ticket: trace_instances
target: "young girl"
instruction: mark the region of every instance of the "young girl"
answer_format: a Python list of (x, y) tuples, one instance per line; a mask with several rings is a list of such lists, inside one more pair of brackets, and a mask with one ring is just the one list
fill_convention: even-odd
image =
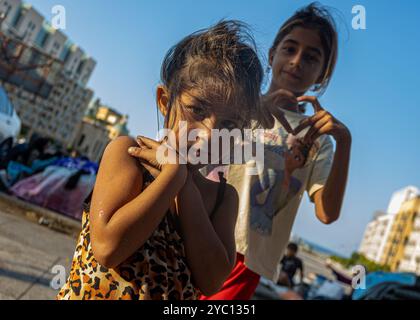
[[(234, 228), (238, 207), (236, 191), (225, 184), (224, 178), (218, 183), (208, 180), (198, 173), (199, 165), (172, 163), (161, 163), (158, 159), (157, 152), (162, 143), (140, 136), (137, 141), (128, 137), (120, 137), (107, 146), (102, 159), (92, 197), (91, 205), (86, 207), (83, 217), (83, 228), (78, 241), (68, 281), (58, 294), (58, 299), (195, 299), (199, 293), (210, 295), (218, 291), (235, 264), (235, 254)], [(170, 50), (164, 60), (161, 73), (162, 83), (157, 90), (157, 104), (165, 119), (165, 127), (174, 131), (178, 137), (180, 119), (188, 122), (188, 133), (193, 129), (209, 130), (244, 126), (258, 104), (263, 71), (252, 42), (241, 23), (236, 21), (224, 21), (210, 28), (188, 36)]]
[[(315, 4), (311, 4), (297, 12), (282, 25), (269, 52), (269, 63), (272, 70), (272, 79), (268, 92), (262, 97), (263, 107), (269, 114), (265, 126), (271, 129), (266, 131), (264, 169), (260, 175), (247, 177), (244, 165), (232, 165), (226, 170), (228, 183), (235, 187), (240, 197), (240, 209), (235, 231), (237, 251), (237, 263), (219, 293), (210, 297), (202, 296), (201, 299), (250, 299), (258, 284), (261, 275), (276, 282), (279, 276), (281, 258), (289, 239), (294, 220), (305, 190), (314, 204), (316, 216), (323, 224), (330, 224), (338, 219), (342, 205), (348, 172), (350, 155), (351, 137), (349, 130), (333, 116), (322, 108), (316, 97), (303, 95), (310, 90), (320, 93), (324, 91), (331, 79), (337, 59), (337, 35), (334, 22), (327, 10)], [(300, 103), (310, 102), (315, 110), (315, 115), (308, 117), (302, 113)], [(336, 148), (334, 153), (332, 138), (336, 143)]]

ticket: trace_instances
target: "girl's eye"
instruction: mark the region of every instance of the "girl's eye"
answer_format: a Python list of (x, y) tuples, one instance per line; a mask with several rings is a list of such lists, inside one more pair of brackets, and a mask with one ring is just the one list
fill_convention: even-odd
[(306, 60), (312, 63), (314, 63), (318, 62), (318, 60), (315, 56), (311, 55), (307, 55), (306, 58)]
[(283, 47), (283, 51), (285, 51), (287, 53), (293, 53), (295, 52), (295, 48), (293, 47)]
[(200, 117), (205, 117), (206, 115), (206, 110), (204, 109), (205, 108), (192, 106), (188, 108), (196, 115)]
[(232, 129), (238, 128), (238, 124), (236, 122), (228, 120), (223, 120), (221, 124), (223, 128), (229, 129), (230, 130), (234, 130)]

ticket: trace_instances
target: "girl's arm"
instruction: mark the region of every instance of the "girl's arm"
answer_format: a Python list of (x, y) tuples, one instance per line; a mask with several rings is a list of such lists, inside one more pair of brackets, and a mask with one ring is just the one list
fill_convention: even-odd
[(204, 295), (208, 296), (218, 292), (234, 267), (236, 259), (236, 251), (234, 233), (238, 208), (238, 196), (234, 188), (226, 184), (226, 190), (223, 202), (215, 213), (211, 222), (208, 212), (204, 206), (202, 197), (190, 174), (188, 174), (187, 181), (182, 189), (176, 199), (186, 251), (187, 260), (197, 286)]
[(93, 193), (90, 213), (91, 229), (91, 241), (94, 254), (99, 263), (110, 268), (115, 267), (131, 256), (136, 250), (140, 248), (158, 226), (180, 189), (184, 185), (187, 173), (185, 166), (169, 165), (164, 167), (161, 174), (142, 192), (143, 181), (142, 176), (143, 170), (137, 159), (128, 153), (128, 148), (138, 146), (135, 140), (129, 137), (120, 137), (109, 144), (104, 153), (99, 170)]
[(325, 186), (316, 192), (313, 197), (314, 198), (316, 214), (319, 220), (325, 224), (330, 224), (337, 220), (339, 217), (343, 201), (347, 180), (349, 168), (351, 141), (351, 137), (349, 133), (341, 140), (337, 140), (336, 149), (331, 170)]
[(314, 108), (315, 114), (312, 116), (303, 120), (294, 130), (296, 135), (305, 128), (310, 127), (305, 135), (304, 142), (313, 142), (320, 136), (324, 134), (332, 136), (336, 142), (336, 149), (332, 166), (328, 179), (324, 187), (316, 192), (313, 197), (315, 204), (316, 215), (320, 221), (326, 224), (330, 224), (339, 218), (344, 196), (349, 167), (351, 144), (352, 139), (351, 134), (347, 127), (330, 113), (322, 108), (317, 98), (313, 96), (304, 96), (297, 98), (298, 102), (310, 102)]

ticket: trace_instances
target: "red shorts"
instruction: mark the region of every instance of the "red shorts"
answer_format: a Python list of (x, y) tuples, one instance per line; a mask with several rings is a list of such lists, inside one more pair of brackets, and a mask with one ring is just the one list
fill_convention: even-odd
[(203, 295), (198, 299), (203, 300), (250, 300), (254, 293), (259, 283), (260, 276), (246, 267), (243, 262), (245, 257), (241, 254), (237, 253), (237, 258), (236, 265), (218, 293), (208, 297)]

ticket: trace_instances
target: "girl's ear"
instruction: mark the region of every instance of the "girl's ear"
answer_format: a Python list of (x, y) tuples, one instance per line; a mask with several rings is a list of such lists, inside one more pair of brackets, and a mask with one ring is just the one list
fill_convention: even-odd
[(169, 97), (168, 92), (165, 86), (161, 85), (160, 84), (157, 88), (156, 95), (156, 100), (159, 110), (164, 117), (167, 115), (168, 109), (168, 105)]
[(268, 63), (269, 61), (269, 66), (272, 67), (272, 65), (274, 57), (275, 50), (272, 47), (269, 51), (269, 59)]

